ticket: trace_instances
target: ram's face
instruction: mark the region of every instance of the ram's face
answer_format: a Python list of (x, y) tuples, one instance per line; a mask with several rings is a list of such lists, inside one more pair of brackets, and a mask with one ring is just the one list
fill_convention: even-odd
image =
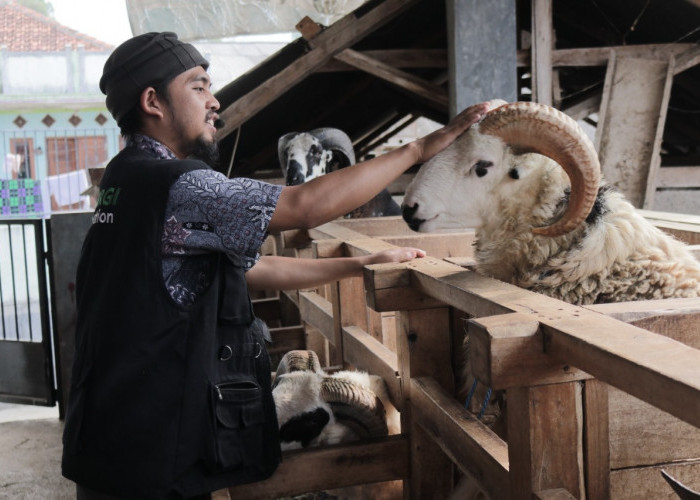
[(479, 134), (477, 128), (473, 127), (450, 146), (423, 165), (411, 184), (407, 188), (402, 208), (404, 219), (413, 230), (423, 232), (432, 232), (442, 230), (458, 230), (478, 226), (484, 213), (488, 210), (493, 191), (508, 175), (506, 148), (500, 139)]
[(332, 151), (324, 150), (319, 139), (308, 133), (301, 133), (290, 139), (285, 148), (285, 153), (286, 161), (283, 166), (283, 173), (285, 177), (287, 185), (298, 185), (325, 174), (329, 163), (333, 157)]

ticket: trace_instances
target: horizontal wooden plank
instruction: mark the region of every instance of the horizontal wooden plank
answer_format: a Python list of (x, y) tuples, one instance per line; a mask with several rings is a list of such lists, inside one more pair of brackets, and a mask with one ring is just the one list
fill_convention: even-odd
[(700, 380), (697, 376), (697, 368), (700, 364), (700, 352), (681, 343), (621, 322), (584, 308), (574, 306), (497, 281), (448, 263), (425, 257), (403, 264), (410, 272), (411, 284), (425, 294), (477, 317), (514, 312), (531, 313), (540, 324), (545, 337), (547, 352), (556, 356), (562, 361), (666, 411), (691, 424), (700, 427)]
[(509, 466), (507, 444), (459, 404), (454, 398), (450, 396), (430, 377), (419, 377), (411, 380), (411, 405), (413, 418), (436, 442), (440, 447), (461, 470), (475, 478), (492, 498), (502, 498), (508, 487), (508, 472)]
[(268, 352), (271, 354), (283, 354), (292, 350), (305, 349), (305, 331), (303, 325), (299, 325), (295, 326), (291, 326), (274, 328), (269, 328), (273, 343), (268, 347)]
[(533, 386), (568, 382), (590, 378), (588, 374), (571, 366), (567, 363), (544, 353), (539, 323), (531, 314), (514, 313), (471, 320), (468, 325), (468, 333), (470, 337), (470, 366), (475, 377), (491, 388), (498, 390), (516, 387)]
[(301, 319), (315, 328), (328, 340), (332, 343), (334, 330), (332, 303), (315, 292), (299, 292), (299, 308)]
[(657, 189), (664, 188), (695, 188), (700, 187), (700, 166), (695, 166), (675, 167), (662, 167), (657, 174)]
[(406, 479), (408, 472), (409, 445), (406, 437), (397, 435), (346, 445), (340, 445), (284, 452), (282, 462), (272, 477), (267, 480), (229, 488), (231, 498), (252, 500), (256, 499), (265, 500), (323, 490), (384, 481)]
[(251, 301), (252, 303), (255, 316), (267, 322), (275, 321), (280, 319), (281, 313), (280, 301), (279, 297), (272, 297), (268, 298), (255, 299)]
[(559, 49), (552, 52), (552, 67), (575, 66), (606, 66), (611, 52), (615, 51), (618, 57), (631, 57), (651, 59), (661, 59), (665, 60), (671, 55), (678, 56), (692, 49), (696, 48), (696, 45), (691, 43), (683, 44), (647, 44), (590, 48)]

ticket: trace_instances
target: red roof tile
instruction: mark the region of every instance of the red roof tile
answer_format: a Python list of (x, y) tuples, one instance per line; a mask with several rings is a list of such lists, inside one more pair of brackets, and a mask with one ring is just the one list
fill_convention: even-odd
[(18, 52), (43, 51), (47, 52), (64, 51), (68, 45), (75, 49), (78, 45), (82, 45), (85, 51), (111, 51), (114, 47), (109, 44), (69, 28), (46, 16), (12, 1), (0, 1), (0, 46), (5, 46), (7, 51)]

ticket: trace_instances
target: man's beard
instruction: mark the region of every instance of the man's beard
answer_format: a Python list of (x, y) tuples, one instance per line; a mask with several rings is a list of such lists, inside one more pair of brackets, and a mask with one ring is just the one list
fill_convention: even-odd
[(218, 167), (219, 161), (219, 153), (218, 142), (214, 140), (210, 142), (200, 137), (196, 141), (191, 156), (201, 160), (211, 167), (215, 169)]

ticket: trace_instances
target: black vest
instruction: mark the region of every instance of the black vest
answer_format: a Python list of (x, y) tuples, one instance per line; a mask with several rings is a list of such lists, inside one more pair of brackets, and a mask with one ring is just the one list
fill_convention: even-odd
[(271, 392), (269, 360), (264, 341), (265, 325), (254, 317), (242, 266), (221, 253), (207, 256), (215, 278), (193, 305), (183, 309), (172, 300), (165, 287), (161, 265), (161, 244), (165, 209), (171, 184), (184, 172), (207, 167), (200, 161), (155, 159), (129, 147), (115, 157), (105, 171), (99, 202), (83, 246), (77, 274), (77, 302), (76, 351), (64, 432), (63, 475), (88, 488), (108, 494), (133, 498), (181, 498), (270, 477), (281, 459), (276, 416)]

